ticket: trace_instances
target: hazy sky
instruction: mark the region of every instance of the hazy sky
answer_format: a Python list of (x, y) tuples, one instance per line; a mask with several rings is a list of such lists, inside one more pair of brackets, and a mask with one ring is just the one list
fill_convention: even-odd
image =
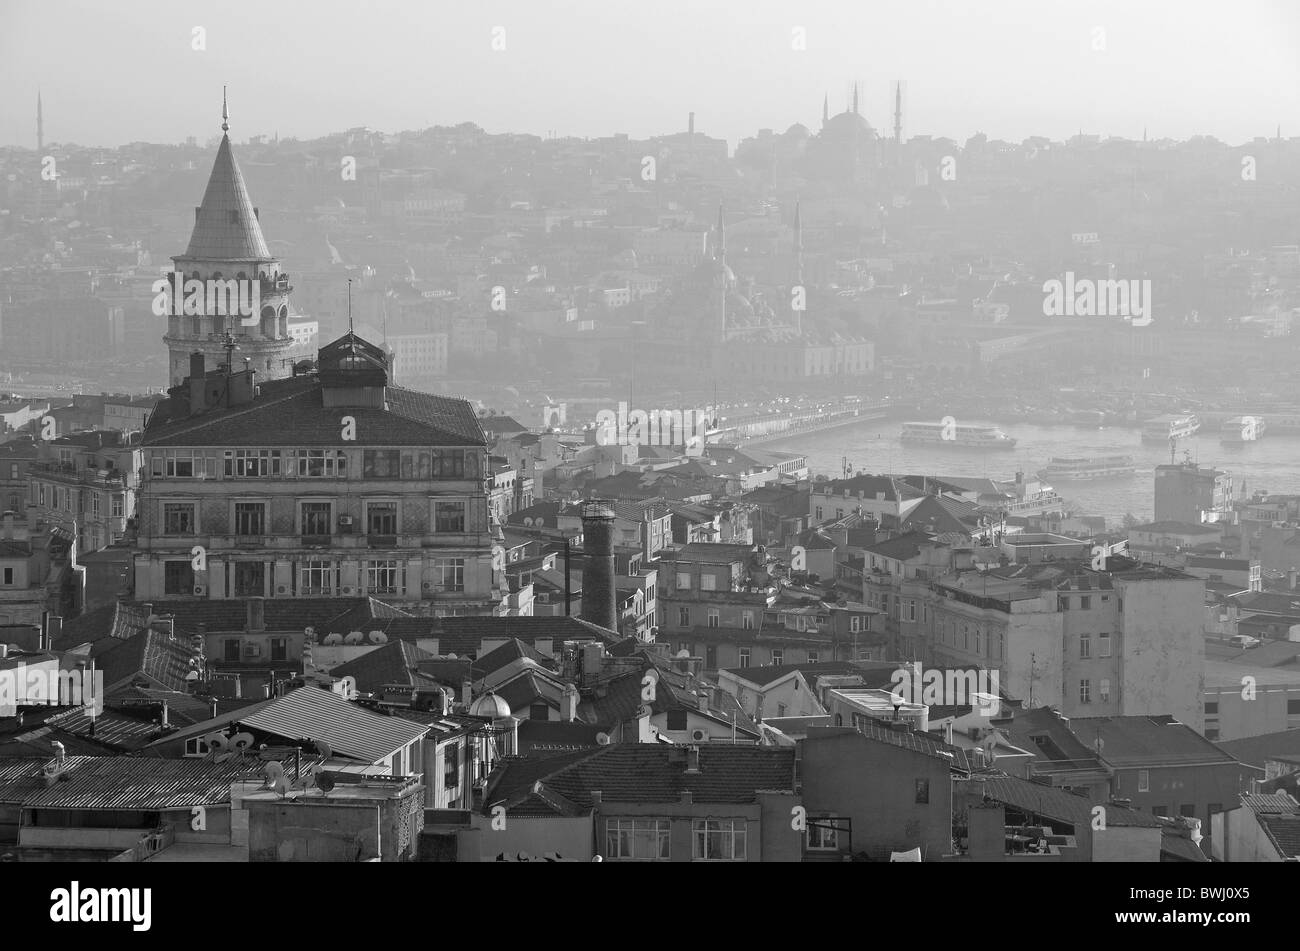
[[(472, 120), (488, 130), (594, 136), (625, 132), (636, 137), (682, 130), (693, 110), (697, 130), (735, 142), (759, 129), (819, 124), (823, 94), (830, 93), (832, 114), (845, 108), (850, 82), (861, 82), (861, 111), (876, 128), (892, 128), (892, 81), (905, 80), (904, 134), (948, 135), (961, 141), (978, 131), (1016, 141), (1034, 133), (1060, 139), (1077, 132), (1179, 138), (1208, 133), (1235, 144), (1259, 135), (1300, 136), (1300, 3), (1295, 0), (1102, 0), (636, 0), (298, 0), (199, 2), (183, 0), (0, 0), (0, 63), (5, 64), (0, 110), (0, 145), (34, 146), (37, 85), (43, 93), (46, 140), (109, 146), (135, 140), (176, 143), (193, 134), (202, 142), (219, 130), (221, 85), (229, 84), (234, 138), (264, 133), (307, 138), (363, 124), (389, 132)], [(206, 50), (192, 49), (194, 27), (206, 30)], [(807, 50), (792, 49), (795, 27), (805, 30)], [(503, 27), (505, 50), (492, 49), (495, 27)]]

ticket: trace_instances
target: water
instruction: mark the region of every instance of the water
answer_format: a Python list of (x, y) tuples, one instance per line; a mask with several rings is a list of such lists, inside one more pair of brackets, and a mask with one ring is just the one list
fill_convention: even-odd
[[(839, 478), (844, 456), (852, 470), (1011, 480), (1018, 470), (1031, 477), (1052, 458), (1126, 454), (1132, 456), (1138, 472), (1130, 476), (1094, 481), (1051, 481), (1052, 486), (1081, 514), (1100, 515), (1117, 522), (1128, 512), (1145, 522), (1153, 518), (1154, 466), (1170, 462), (1169, 446), (1142, 442), (1138, 428), (1092, 428), (1020, 424), (999, 426), (1019, 441), (1013, 450), (989, 450), (900, 442), (902, 420), (876, 420), (832, 430), (763, 443), (757, 448), (804, 453), (813, 474)], [(1229, 471), (1233, 479), (1236, 497), (1241, 500), (1243, 479), (1247, 495), (1263, 489), (1271, 493), (1300, 493), (1300, 436), (1266, 434), (1261, 440), (1236, 446), (1220, 445), (1217, 425), (1178, 443), (1178, 461), (1186, 449), (1194, 461)], [(963, 423), (997, 424), (996, 420), (961, 419)]]

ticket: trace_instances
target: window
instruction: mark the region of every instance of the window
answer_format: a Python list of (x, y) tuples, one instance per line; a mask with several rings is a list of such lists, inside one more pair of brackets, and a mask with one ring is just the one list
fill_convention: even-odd
[(783, 664), (784, 660), (784, 654), (783, 649), (773, 649), (771, 652), (772, 660), (772, 664), (778, 666)]
[(333, 563), (326, 561), (306, 561), (300, 569), (300, 588), (299, 595), (304, 596), (332, 596), (338, 583), (338, 569)]
[(915, 793), (914, 802), (917, 804), (927, 804), (930, 802), (929, 793), (929, 778), (915, 779)]
[(1111, 634), (1104, 632), (1098, 634), (1099, 642), (1099, 656), (1105, 658), (1111, 657)]
[(746, 824), (744, 820), (725, 820), (697, 819), (692, 821), (693, 843), (693, 861), (745, 861), (747, 857), (746, 852)]
[(235, 597), (256, 597), (265, 595), (265, 564), (261, 562), (236, 562), (234, 567), (235, 581)]
[(14, 585), (15, 573), (15, 569), (12, 567), (5, 567), (0, 570), (0, 583), (2, 583), (6, 586), (10, 586)]
[(165, 503), (163, 507), (163, 534), (168, 535), (192, 535), (196, 532), (195, 510), (196, 506), (191, 503)]
[(444, 751), (444, 788), (452, 788), (459, 785), (460, 763), (460, 745), (452, 743)]
[(237, 502), (234, 507), (235, 511), (235, 534), (242, 536), (259, 536), (264, 534), (265, 524), (265, 504), (258, 502)]
[(689, 573), (685, 572), (676, 572), (676, 587), (681, 590), (689, 590), (691, 587), (691, 577)]
[(1168, 807), (1162, 804), (1152, 807), (1152, 814), (1158, 816), (1168, 817)]
[(1090, 697), (1090, 679), (1082, 679), (1079, 683), (1079, 700), (1081, 704), (1087, 704), (1091, 702)]
[(1110, 698), (1110, 680), (1105, 678), (1100, 680), (1099, 687), (1099, 698), (1101, 702), (1109, 702)]
[(400, 450), (363, 450), (363, 478), (398, 478), (400, 474)]
[(101, 507), (100, 502), (100, 494), (94, 491), (91, 495), (91, 514), (94, 516), (99, 516)]
[(688, 712), (684, 709), (668, 710), (666, 716), (666, 728), (670, 731), (685, 731), (688, 727)]
[(1090, 610), (1091, 604), (1091, 596), (1082, 596), (1080, 599), (1080, 610)]
[(1139, 793), (1145, 793), (1150, 791), (1149, 780), (1149, 770), (1138, 770), (1137, 788)]
[(288, 638), (277, 637), (270, 639), (271, 661), (286, 661), (288, 650)]
[(1300, 700), (1294, 699), (1288, 699), (1287, 704), (1287, 715), (1290, 716), (1300, 715)]
[(609, 819), (607, 823), (606, 857), (612, 859), (641, 860), (666, 860), (670, 858), (670, 822), (660, 819)]
[(1194, 804), (1180, 804), (1179, 811), (1180, 815), (1184, 817), (1195, 817), (1196, 813)]
[(1219, 711), (1219, 705), (1217, 701), (1207, 701), (1204, 705), (1204, 712), (1206, 716), (1217, 716)]
[(679, 620), (678, 622), (680, 627), (690, 627), (690, 611), (688, 607), (679, 607)]
[(747, 647), (739, 648), (739, 654), (738, 659), (740, 668), (748, 668), (751, 664), (751, 649)]
[(1088, 658), (1091, 656), (1090, 641), (1090, 634), (1084, 633), (1079, 636), (1079, 654), (1080, 658)]
[(437, 583), (440, 590), (451, 592), (462, 592), (464, 588), (464, 558), (437, 558), (434, 562), (434, 567), (437, 574)]
[(347, 455), (342, 451), (334, 450), (310, 449), (297, 451), (297, 470), (299, 478), (332, 478), (346, 476)]
[(916, 604), (915, 600), (910, 600), (907, 602), (908, 614), (908, 620), (912, 621), (916, 621)]
[(261, 449), (241, 449), (239, 450), (227, 450), (224, 454), (224, 470), (227, 478), (264, 478), (270, 476), (279, 476), (281, 472), (281, 450)]
[(754, 616), (752, 611), (745, 610), (747, 611), (742, 612), (741, 625), (742, 629), (751, 630), (754, 628)]
[(861, 617), (857, 616), (851, 616), (849, 620), (849, 629), (851, 633), (858, 633), (861, 629)]
[(203, 454), (190, 450), (169, 450), (155, 453), (151, 458), (151, 474), (156, 477), (179, 478), (202, 478), (216, 475), (215, 456), (209, 461)]
[(720, 613), (718, 609), (709, 608), (707, 614), (707, 624), (709, 628), (718, 628), (720, 625)]
[(808, 817), (807, 838), (807, 847), (809, 851), (838, 851), (838, 830), (830, 816)]
[(465, 462), (466, 450), (457, 450), (446, 449), (442, 450), (434, 450), (432, 460), (432, 479), (459, 479), (465, 477), (466, 469)]
[(184, 748), (184, 756), (189, 757), (199, 757), (206, 756), (209, 751), (209, 747), (202, 737), (195, 737), (186, 740)]
[(367, 561), (365, 565), (367, 592), (373, 594), (395, 594), (402, 593), (404, 569), (398, 561), (393, 559)]
[(301, 534), (305, 536), (328, 536), (332, 534), (332, 504), (327, 501), (301, 502)]
[[(819, 651), (809, 650), (807, 654), (809, 664), (820, 663), (820, 655)], [(796, 682), (796, 688), (797, 686), (797, 680)]]
[(371, 502), (366, 504), (367, 534), (371, 535), (390, 536), (397, 534), (397, 502)]
[(435, 532), (465, 533), (465, 501), (436, 501), (435, 506)]
[(164, 565), (164, 593), (174, 595), (193, 595), (194, 575), (190, 560), (181, 561), (167, 561)]
[(710, 573), (701, 573), (701, 591), (717, 591), (717, 581), (716, 576)]

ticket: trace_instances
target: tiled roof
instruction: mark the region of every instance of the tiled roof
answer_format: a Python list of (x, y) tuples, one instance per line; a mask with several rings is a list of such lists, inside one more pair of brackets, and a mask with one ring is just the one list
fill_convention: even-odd
[(118, 602), (98, 608), (74, 618), (65, 620), (60, 634), (55, 640), (53, 645), (56, 650), (69, 650), (83, 643), (94, 641), (103, 637), (128, 638), (143, 629), (147, 618), (143, 612), (132, 606)]
[(814, 663), (776, 665), (728, 669), (728, 673), (762, 688), (798, 670), (813, 688), (817, 677), (824, 675), (861, 675), (867, 687), (888, 685), (893, 682), (893, 673), (898, 670), (898, 664), (842, 661), (830, 661)]
[(200, 759), (160, 759), (128, 757), (68, 756), (66, 778), (47, 787), (40, 773), (48, 758), (0, 759), (0, 801), (41, 808), (152, 811), (229, 803), (230, 784), (241, 776), (260, 775), (255, 764), (251, 766), (238, 758), (219, 764)]
[(924, 546), (934, 545), (937, 543), (923, 532), (910, 531), (904, 534), (865, 547), (864, 552), (903, 561), (916, 557)]
[(520, 756), (548, 756), (585, 750), (592, 753), (599, 748), (597, 737), (602, 732), (599, 725), (580, 722), (548, 721), (536, 721), (529, 719), (521, 722), (518, 727), (518, 740)]
[[(290, 432), (294, 446), (338, 446), (340, 410), (325, 406), (322, 398), (323, 384), (316, 378), (307, 376), (260, 383), (261, 395), (247, 404), (214, 408), (200, 414), (171, 420), (169, 404), (161, 404), (146, 427), (145, 446), (254, 446), (283, 447)], [(468, 401), (413, 391), (390, 385), (385, 388), (387, 408), (349, 407), (347, 413), (356, 419), (356, 446), (485, 446), (485, 438)]]
[(592, 790), (601, 792), (602, 802), (679, 802), (683, 791), (690, 791), (696, 803), (747, 803), (755, 801), (758, 790), (794, 791), (795, 749), (785, 748), (701, 744), (699, 748), (699, 773), (687, 773), (687, 755), (684, 749), (657, 744), (632, 743), (610, 746), (545, 777), (544, 784), (578, 805), (590, 806)]
[(1287, 793), (1281, 792), (1275, 794), (1253, 795), (1241, 795), (1243, 805), (1251, 810), (1280, 856), (1285, 859), (1300, 856), (1300, 804)]
[(962, 782), (969, 783), (968, 791), (978, 794), (1028, 813), (1076, 825), (1086, 825), (1092, 822), (1094, 805), (1104, 806), (1107, 826), (1123, 827), (1156, 828), (1162, 824), (1154, 817), (1133, 809), (1109, 803), (1093, 801), (1060, 788), (1036, 783), (1008, 775), (977, 774)]
[(1146, 767), (1181, 764), (1190, 765), (1234, 764), (1234, 758), (1190, 728), (1166, 716), (1122, 716), (1118, 717), (1077, 717), (1070, 720), (1070, 729), (1085, 743), (1094, 743), (1099, 737), (1102, 743), (1100, 756), (1107, 763), (1117, 767)]
[(481, 679), (518, 660), (529, 659), (549, 668), (555, 668), (555, 660), (540, 653), (531, 646), (516, 638), (512, 639), (479, 657), (473, 662), (472, 671), (475, 680)]
[(446, 617), (436, 620), (433, 635), (439, 637), (439, 650), (441, 654), (454, 653), (462, 656), (467, 653), (477, 653), (484, 638), (510, 637), (532, 644), (537, 638), (550, 638), (557, 647), (563, 640), (579, 640), (592, 641), (613, 645), (624, 639), (617, 633), (572, 616), (551, 617), (547, 616), (513, 617), (467, 616), (463, 617)]
[(541, 679), (531, 672), (518, 677), (516, 677), (493, 691), (508, 704), (511, 710), (517, 713), (526, 709), (536, 703), (544, 703), (551, 707), (558, 707), (558, 702), (550, 697), (542, 688)]
[(417, 666), (420, 660), (432, 659), (433, 655), (408, 641), (395, 640), (331, 669), (329, 675), (340, 678), (350, 676), (354, 678), (359, 692), (374, 693), (387, 684), (401, 684), (405, 686), (432, 685), (437, 681), (417, 671)]
[(103, 675), (105, 687), (111, 691), (114, 685), (126, 685), (138, 677), (147, 678), (154, 685), (171, 690), (184, 691), (187, 686), (186, 675), (191, 671), (190, 660), (199, 656), (188, 644), (155, 629), (134, 635), (126, 640), (103, 638), (93, 644), (91, 653)]
[[(953, 768), (969, 771), (969, 764), (965, 750), (948, 744), (927, 734), (911, 730), (895, 730), (881, 722), (869, 722), (859, 726), (856, 732), (867, 739), (924, 754), (943, 761)], [(809, 735), (809, 741), (815, 741), (815, 736)]]
[(228, 135), (223, 135), (196, 220), (185, 257), (221, 261), (271, 261), (272, 257), (262, 232), (239, 167), (235, 160)]
[(425, 727), (397, 717), (381, 717), (366, 711), (333, 693), (316, 687), (302, 687), (278, 698), (250, 715), (237, 717), (242, 726), (264, 731), (293, 740), (325, 741), (335, 754), (368, 762), (376, 762), (424, 735)]

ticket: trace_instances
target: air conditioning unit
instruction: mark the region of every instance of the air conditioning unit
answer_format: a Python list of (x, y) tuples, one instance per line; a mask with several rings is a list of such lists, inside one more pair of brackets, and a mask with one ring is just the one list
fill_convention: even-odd
[(341, 593), (345, 596), (352, 596), (354, 592), (353, 586), (343, 586), (341, 589)]
[(249, 642), (245, 644), (243, 648), (243, 655), (246, 657), (260, 657), (262, 652), (261, 644)]
[(342, 527), (351, 527), (353, 523), (353, 517), (349, 515), (340, 515), (338, 521), (339, 525)]
[(706, 741), (708, 738), (708, 734), (706, 730), (697, 728), (691, 731), (691, 738), (693, 742), (697, 742)]
[(277, 593), (282, 595), (287, 593), (287, 585), (278, 585), (276, 589)]
[(193, 585), (193, 594), (196, 596), (206, 596), (207, 592), (207, 586), (200, 584)]

